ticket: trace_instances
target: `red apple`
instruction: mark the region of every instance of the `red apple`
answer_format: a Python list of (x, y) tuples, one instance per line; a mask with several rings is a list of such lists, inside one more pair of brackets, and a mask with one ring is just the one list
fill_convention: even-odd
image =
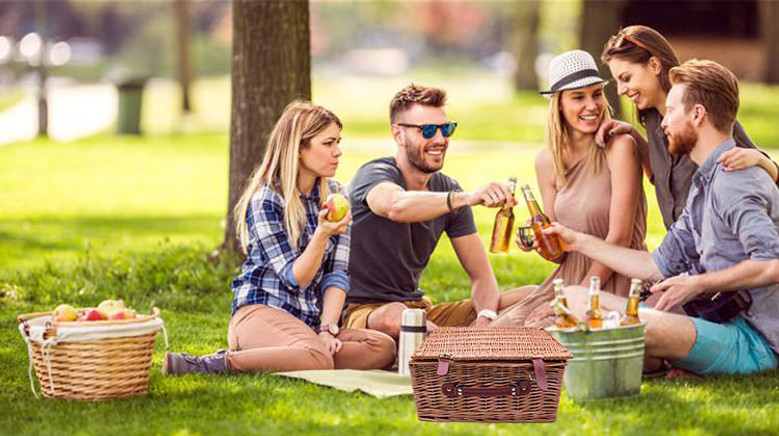
[(84, 322), (85, 321), (101, 321), (105, 319), (102, 315), (100, 311), (96, 309), (91, 309), (87, 311), (83, 317)]
[(61, 304), (53, 311), (52, 316), (52, 320), (56, 322), (65, 322), (76, 321), (78, 318), (78, 313), (75, 308), (67, 304)]
[(120, 309), (110, 313), (108, 317), (109, 320), (121, 320), (132, 319), (136, 318), (136, 314), (135, 310), (126, 308), (124, 309)]
[(324, 207), (329, 210), (326, 216), (326, 220), (333, 222), (341, 221), (349, 210), (349, 202), (341, 193), (332, 193), (325, 199)]

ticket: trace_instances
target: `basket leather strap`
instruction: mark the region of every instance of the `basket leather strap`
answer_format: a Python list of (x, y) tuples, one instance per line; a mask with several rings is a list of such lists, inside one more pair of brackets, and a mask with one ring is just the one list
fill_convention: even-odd
[(535, 375), (535, 380), (541, 390), (546, 391), (548, 388), (548, 384), (547, 375), (545, 369), (544, 364), (542, 359), (532, 359)]
[(530, 382), (526, 380), (522, 380), (516, 383), (512, 383), (506, 386), (496, 387), (465, 387), (460, 383), (444, 383), (442, 386), (442, 393), (448, 397), (456, 397), (460, 396), (467, 397), (487, 397), (510, 396), (518, 396), (523, 395), (530, 391)]

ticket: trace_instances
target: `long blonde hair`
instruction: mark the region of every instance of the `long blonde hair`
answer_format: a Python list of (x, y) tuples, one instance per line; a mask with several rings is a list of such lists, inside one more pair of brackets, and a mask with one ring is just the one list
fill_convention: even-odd
[[(547, 143), (552, 154), (556, 178), (558, 185), (562, 187), (567, 183), (565, 174), (566, 170), (563, 161), (563, 154), (570, 145), (570, 134), (561, 112), (561, 100), (563, 91), (554, 94), (551, 98), (547, 124)], [(588, 153), (588, 164), (593, 174), (598, 173), (605, 158), (605, 153), (604, 149), (596, 145), (594, 139)], [(605, 109), (603, 117), (603, 120), (610, 118), (609, 109)]]
[[(284, 225), (288, 235), (289, 243), (293, 250), (298, 249), (298, 241), (305, 225), (305, 209), (299, 197), (297, 183), (299, 168), (299, 151), (309, 147), (311, 139), (334, 123), (341, 129), (343, 125), (337, 116), (326, 108), (304, 101), (295, 101), (287, 106), (271, 132), (262, 162), (255, 170), (234, 209), (234, 220), (237, 236), (243, 252), (247, 253), (249, 242), (249, 232), (246, 217), (251, 198), (263, 184), (267, 184), (285, 200)], [(320, 200), (329, 195), (328, 180), (321, 176), (319, 188)]]

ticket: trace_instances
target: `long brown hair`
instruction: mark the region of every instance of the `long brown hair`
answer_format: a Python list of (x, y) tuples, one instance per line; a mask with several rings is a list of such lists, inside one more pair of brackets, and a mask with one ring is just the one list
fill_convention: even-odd
[[(285, 200), (284, 215), (284, 223), (288, 236), (290, 246), (295, 250), (298, 246), (298, 240), (305, 224), (305, 209), (298, 195), (297, 180), (299, 168), (299, 151), (309, 148), (312, 138), (334, 123), (341, 129), (342, 124), (338, 117), (326, 108), (303, 101), (295, 101), (287, 106), (271, 132), (262, 162), (255, 170), (234, 209), (235, 230), (242, 249), (245, 254), (249, 243), (248, 226), (246, 216), (252, 196), (263, 184), (267, 184)], [(327, 180), (321, 176), (319, 188), (320, 198), (325, 198), (329, 192)]]
[[(608, 63), (613, 57), (629, 62), (647, 65), (652, 57), (656, 57), (660, 63), (661, 67), (659, 78), (660, 84), (664, 92), (668, 93), (671, 87), (669, 75), (670, 69), (680, 65), (677, 55), (668, 41), (657, 31), (649, 27), (641, 25), (634, 25), (623, 28), (616, 34), (611, 36), (604, 46), (601, 59), (604, 63)], [(639, 110), (639, 119), (643, 125), (647, 110)]]

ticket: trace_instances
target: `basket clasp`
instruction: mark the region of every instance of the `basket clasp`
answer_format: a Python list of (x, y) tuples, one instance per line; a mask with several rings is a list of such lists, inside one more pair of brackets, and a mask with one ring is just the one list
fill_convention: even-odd
[(445, 353), (439, 353), (437, 375), (442, 376), (448, 374), (449, 366), (452, 360), (452, 355)]

